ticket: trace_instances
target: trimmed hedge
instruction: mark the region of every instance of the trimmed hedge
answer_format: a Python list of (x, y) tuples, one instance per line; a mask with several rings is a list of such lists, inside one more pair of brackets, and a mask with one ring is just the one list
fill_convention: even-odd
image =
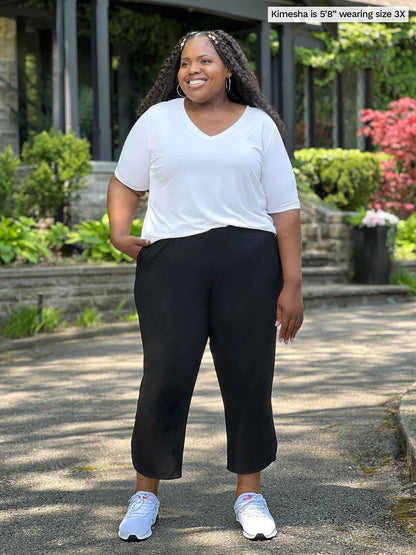
[(380, 161), (391, 157), (383, 153), (362, 152), (357, 149), (346, 150), (339, 148), (333, 149), (311, 148), (295, 150), (293, 164), (299, 190), (317, 196), (330, 205), (339, 209), (347, 211), (357, 211), (366, 208), (371, 197), (380, 187), (382, 175)]

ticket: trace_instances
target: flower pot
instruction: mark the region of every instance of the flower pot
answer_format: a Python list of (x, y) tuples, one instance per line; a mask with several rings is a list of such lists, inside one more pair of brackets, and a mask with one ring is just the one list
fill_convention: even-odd
[(388, 284), (392, 265), (389, 247), (389, 242), (388, 231), (390, 226), (378, 226), (372, 227), (354, 227), (355, 263), (356, 277), (359, 283), (368, 284)]

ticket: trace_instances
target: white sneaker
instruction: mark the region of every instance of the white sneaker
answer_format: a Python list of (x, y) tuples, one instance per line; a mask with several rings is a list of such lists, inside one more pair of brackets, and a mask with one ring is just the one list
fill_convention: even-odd
[(240, 523), (243, 529), (243, 535), (247, 538), (253, 540), (261, 540), (273, 538), (277, 533), (274, 520), (270, 514), (265, 500), (261, 494), (250, 492), (241, 494), (237, 499), (234, 506), (236, 516), (236, 520)]
[(144, 491), (138, 491), (130, 498), (127, 512), (119, 527), (119, 537), (124, 540), (129, 541), (138, 541), (146, 539), (152, 535), (152, 527), (155, 523), (158, 517), (158, 512), (160, 503), (156, 495), (150, 492)]

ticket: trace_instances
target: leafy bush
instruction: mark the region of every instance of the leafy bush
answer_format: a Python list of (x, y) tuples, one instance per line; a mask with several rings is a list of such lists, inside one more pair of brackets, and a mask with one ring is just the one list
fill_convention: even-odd
[(13, 207), (12, 204), (12, 196), (17, 178), (17, 174), (20, 163), (19, 157), (14, 155), (11, 147), (9, 145), (5, 150), (4, 154), (0, 154), (0, 215), (7, 216), (11, 216)]
[(66, 322), (61, 320), (64, 314), (64, 309), (57, 309), (53, 307), (45, 307), (42, 311), (40, 331), (45, 332), (51, 332), (61, 328), (66, 325)]
[(48, 248), (56, 251), (60, 250), (66, 242), (68, 234), (71, 230), (69, 228), (60, 222), (57, 222), (44, 232), (43, 238), (45, 243)]
[(15, 338), (34, 335), (38, 332), (40, 325), (38, 321), (37, 310), (36, 306), (29, 308), (25, 308), (18, 310), (12, 312), (3, 330), (2, 335), (5, 338)]
[(61, 209), (63, 222), (68, 224), (70, 217), (70, 204), (76, 192), (83, 187), (83, 178), (90, 170), (89, 142), (84, 139), (78, 139), (71, 133), (65, 135), (52, 129), (48, 132), (43, 131), (24, 144), (22, 150), (22, 161), (29, 171), (14, 196), (15, 204), (15, 212), (20, 214), (24, 213), (34, 217), (57, 217)]
[(395, 245), (395, 259), (416, 259), (416, 213), (405, 220), (401, 220), (398, 224)]
[(40, 256), (47, 256), (52, 253), (42, 242), (41, 238), (37, 230), (35, 220), (22, 216), (16, 220), (9, 218), (0, 217), (0, 264), (8, 263), (18, 259), (26, 260), (32, 263), (37, 263)]
[[(108, 214), (107, 213), (99, 220), (87, 220), (75, 226), (76, 230), (68, 233), (68, 244), (81, 243), (84, 248), (82, 255), (85, 258), (91, 258), (95, 260), (112, 260), (118, 262), (125, 261), (132, 261), (131, 257), (117, 250), (112, 244), (110, 240), (110, 231)], [(140, 236), (143, 223), (139, 218), (133, 221), (130, 233), (133, 235)]]
[(101, 315), (95, 307), (88, 307), (78, 314), (75, 322), (76, 326), (85, 328), (94, 327), (99, 323), (101, 319)]
[(333, 205), (342, 210), (352, 211), (359, 210), (366, 207), (371, 196), (380, 187), (381, 173), (379, 157), (369, 152), (362, 152), (356, 149), (345, 150), (339, 148), (333, 149), (311, 148), (294, 151), (294, 161), (295, 173), (299, 189), (307, 192), (309, 190), (327, 203)]
[(32, 336), (40, 332), (50, 332), (62, 327), (65, 323), (60, 321), (63, 315), (63, 311), (52, 307), (43, 308), (40, 323), (38, 317), (38, 311), (36, 306), (25, 308), (19, 309), (12, 312), (3, 330), (2, 335), (5, 338), (17, 338), (27, 336)]
[[(37, 224), (32, 218), (22, 216), (16, 219), (0, 217), (0, 265), (16, 261), (28, 261), (35, 264), (39, 262), (39, 258), (50, 256), (54, 252), (60, 251), (64, 255), (71, 254), (75, 244), (77, 250), (82, 251), (83, 258), (98, 261), (131, 261), (131, 258), (114, 248), (110, 240), (109, 216), (105, 213), (101, 220), (87, 220), (76, 226), (76, 230), (72, 231), (61, 222), (57, 222), (42, 234), (38, 231)], [(143, 223), (141, 219), (134, 219), (130, 233), (140, 237)]]
[(415, 297), (416, 293), (416, 276), (412, 274), (403, 268), (396, 268), (393, 272), (390, 278), (390, 283), (397, 285), (405, 285), (409, 286), (409, 294)]
[(316, 166), (313, 160), (305, 158), (303, 155), (304, 150), (295, 151), (295, 158), (291, 161), (296, 180), (298, 191), (305, 193), (309, 196), (315, 198), (320, 198), (314, 191), (315, 186), (319, 184), (319, 177)]
[(382, 208), (393, 211), (402, 218), (416, 211), (416, 113), (416, 99), (406, 97), (390, 103), (390, 110), (382, 111), (366, 109), (361, 111), (361, 121), (366, 124), (356, 134), (363, 134), (372, 138), (374, 144), (378, 145), (385, 153), (390, 154), (393, 158), (382, 161), (383, 179), (381, 186), (372, 199), (371, 208)]

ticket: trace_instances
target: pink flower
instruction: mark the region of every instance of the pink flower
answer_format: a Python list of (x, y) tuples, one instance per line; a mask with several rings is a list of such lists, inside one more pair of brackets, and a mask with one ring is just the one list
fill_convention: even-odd
[(362, 224), (366, 227), (384, 226), (390, 224), (395, 225), (399, 222), (399, 218), (393, 214), (385, 211), (380, 208), (376, 210), (373, 209), (367, 210), (365, 215), (362, 220)]

